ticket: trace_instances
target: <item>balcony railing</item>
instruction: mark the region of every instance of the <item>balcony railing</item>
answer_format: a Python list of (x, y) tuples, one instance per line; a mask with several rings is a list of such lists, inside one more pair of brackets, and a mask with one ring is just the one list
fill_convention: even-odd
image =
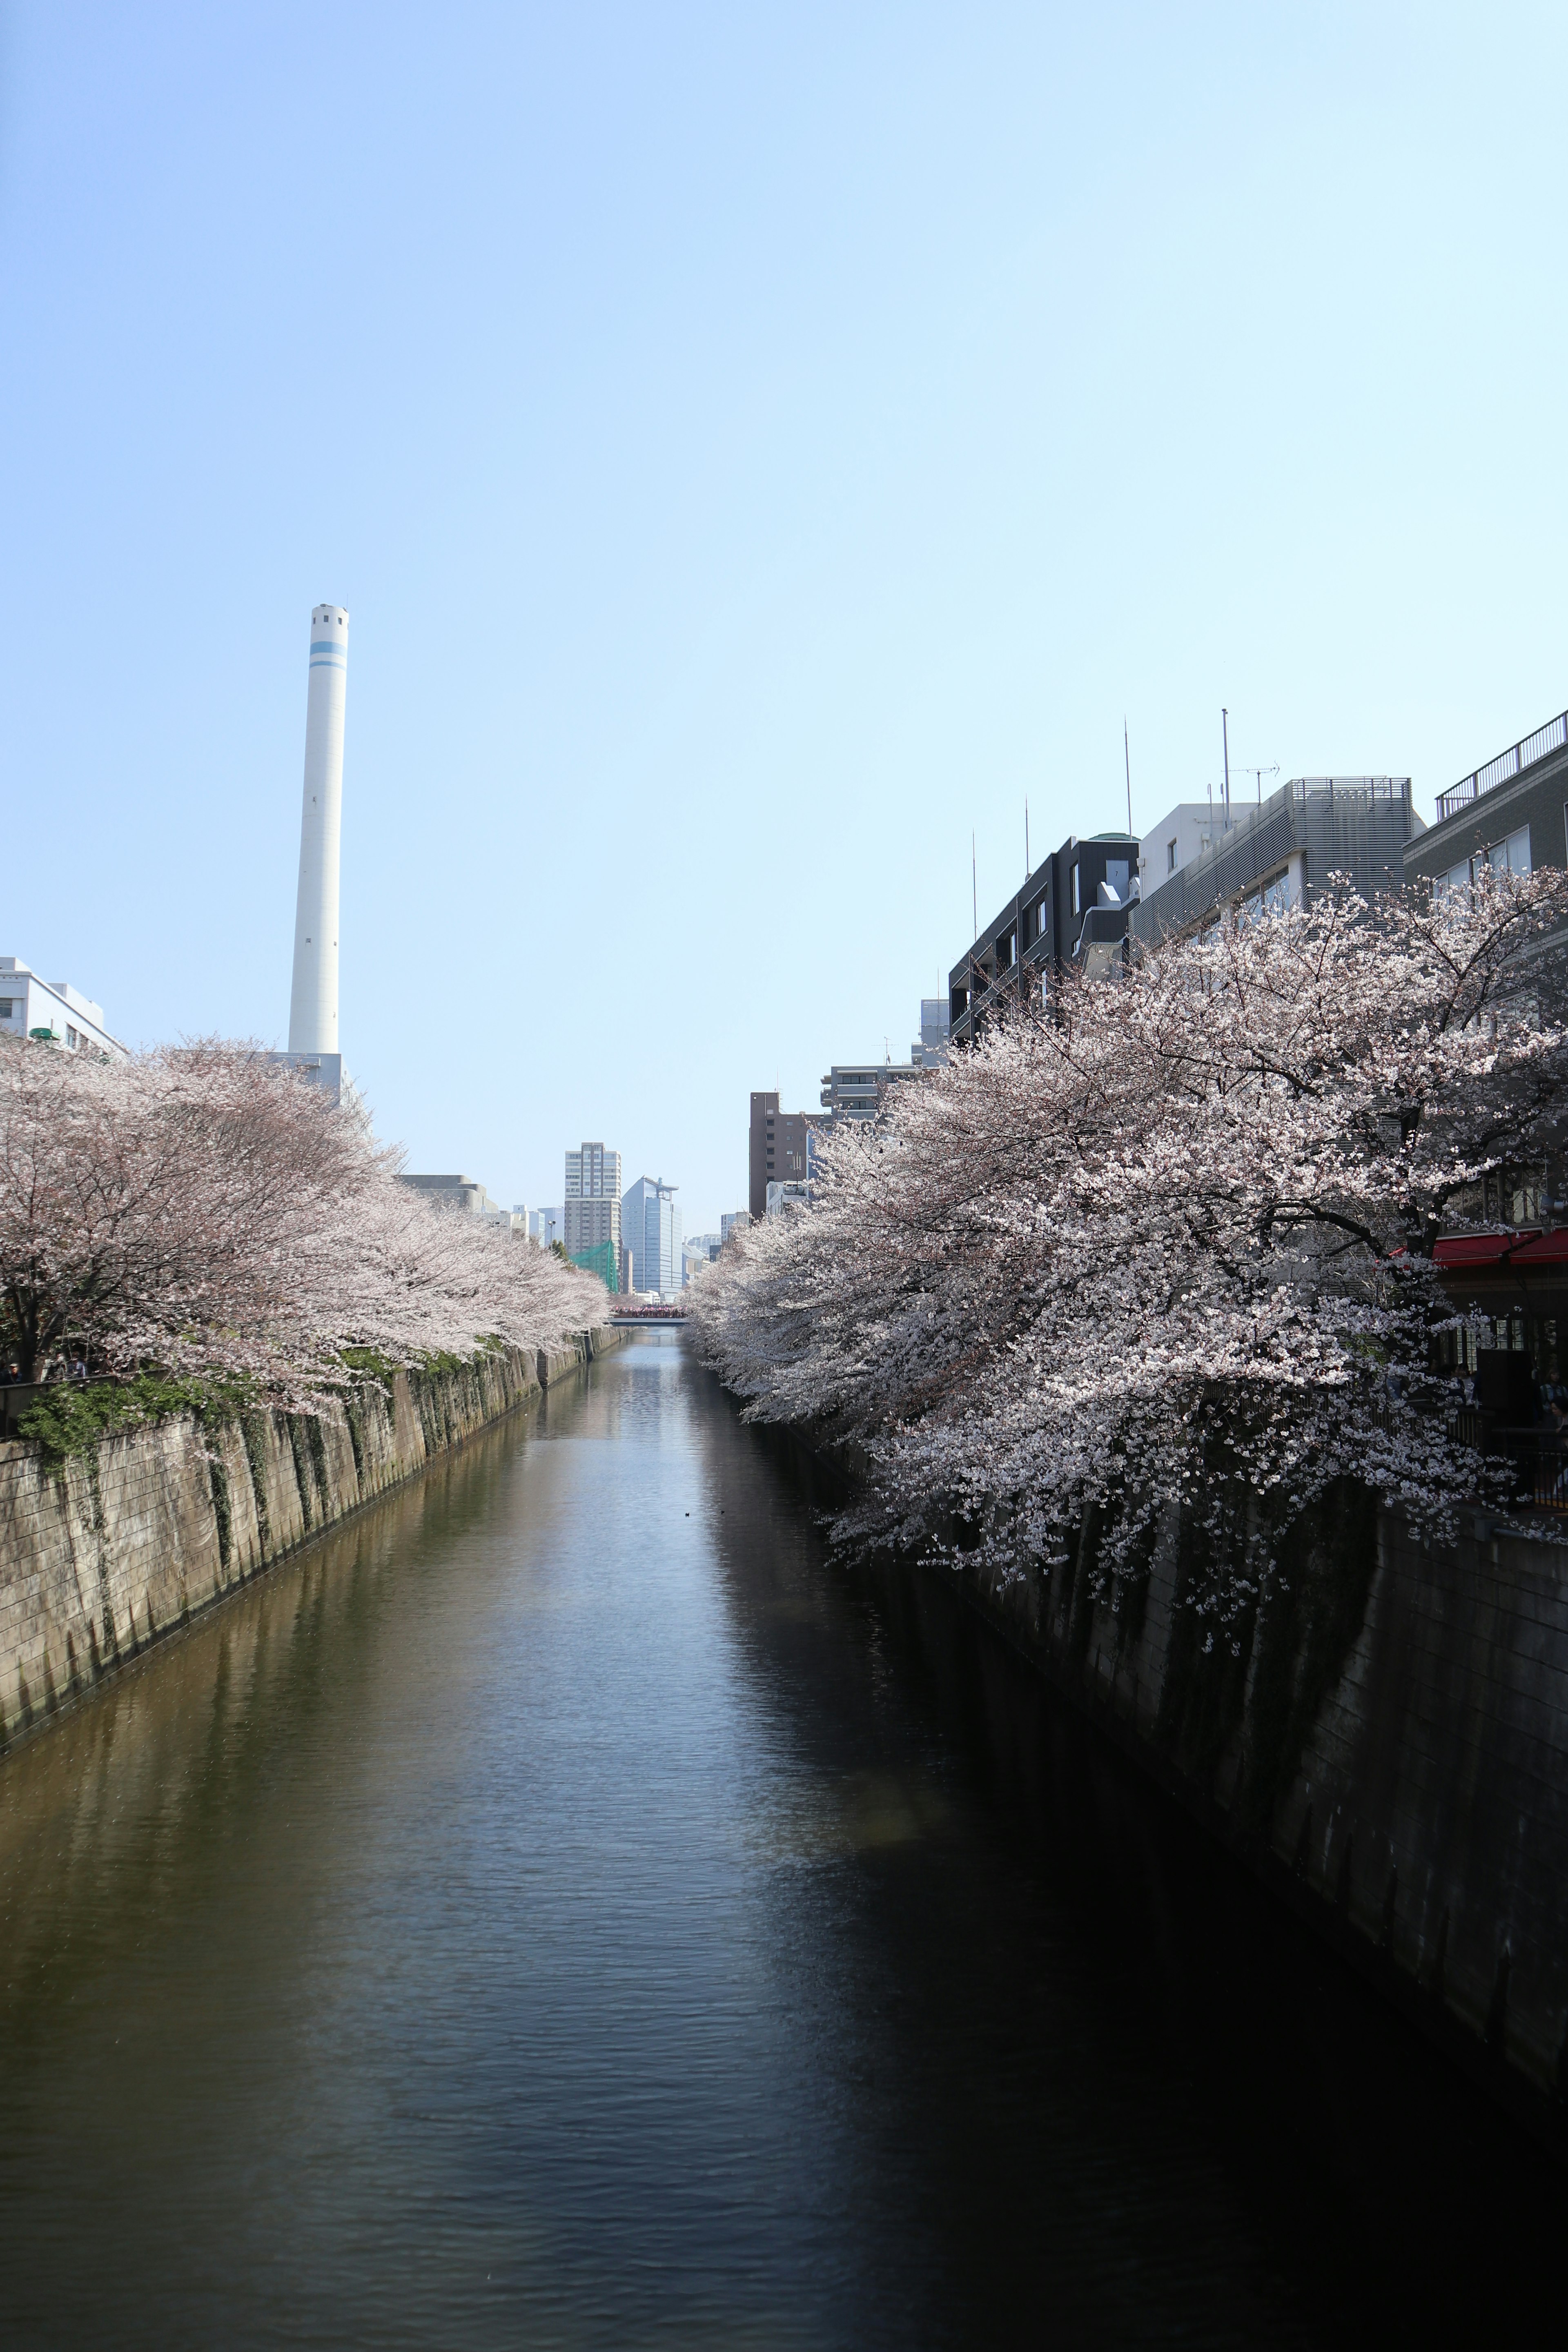
[(1436, 820), (1438, 824), (1568, 743), (1568, 711), (1557, 717), (1436, 798)]
[(1409, 779), (1399, 776), (1374, 776), (1314, 777), (1291, 779), (1281, 790), (1281, 797), (1288, 796), (1303, 806), (1310, 798), (1323, 797), (1332, 802), (1396, 802), (1405, 797)]

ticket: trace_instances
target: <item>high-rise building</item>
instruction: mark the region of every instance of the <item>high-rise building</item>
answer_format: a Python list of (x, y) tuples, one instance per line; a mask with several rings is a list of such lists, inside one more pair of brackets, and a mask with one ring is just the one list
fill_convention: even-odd
[(750, 1210), (738, 1210), (731, 1213), (722, 1213), (721, 1216), (721, 1244), (727, 1244), (732, 1234), (750, 1225), (752, 1221)]
[(753, 1220), (759, 1221), (766, 1214), (766, 1188), (769, 1181), (805, 1181), (807, 1173), (807, 1134), (809, 1122), (805, 1114), (783, 1114), (778, 1092), (752, 1092), (750, 1097), (751, 1111), (749, 1139), (749, 1210)]
[(681, 1220), (673, 1196), (677, 1188), (658, 1179), (639, 1178), (624, 1195), (620, 1205), (623, 1234), (633, 1262), (633, 1289), (674, 1297), (682, 1286)]
[(950, 1006), (944, 998), (921, 1000), (921, 1032), (919, 1040), (911, 1046), (910, 1061), (914, 1066), (928, 1068), (943, 1066), (948, 1060), (950, 1035)]
[(593, 1271), (600, 1272), (605, 1261), (618, 1269), (621, 1239), (621, 1155), (599, 1142), (584, 1142), (578, 1150), (565, 1153), (565, 1198), (563, 1207), (563, 1237), (569, 1256), (582, 1263), (589, 1253), (603, 1253), (608, 1244), (611, 1254), (608, 1262), (595, 1256)]

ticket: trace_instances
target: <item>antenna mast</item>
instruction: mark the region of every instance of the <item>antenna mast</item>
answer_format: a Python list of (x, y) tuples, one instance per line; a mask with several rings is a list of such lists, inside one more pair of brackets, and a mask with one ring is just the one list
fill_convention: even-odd
[(1230, 793), (1228, 755), (1228, 710), (1222, 708), (1222, 738), (1224, 748), (1224, 786), (1225, 824), (1228, 828), (1230, 814)]
[(971, 936), (976, 940), (978, 936), (977, 906), (977, 865), (975, 843), (975, 835), (972, 830), (972, 911), (973, 929)]
[(1128, 824), (1128, 832), (1130, 838), (1132, 834), (1132, 821), (1131, 793), (1130, 761), (1130, 753), (1127, 721), (1124, 715), (1124, 764), (1126, 778)]

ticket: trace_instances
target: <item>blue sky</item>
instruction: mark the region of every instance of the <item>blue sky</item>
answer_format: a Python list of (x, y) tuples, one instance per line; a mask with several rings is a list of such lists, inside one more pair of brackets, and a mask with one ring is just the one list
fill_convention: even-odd
[(0, 29), (5, 709), (0, 948), (94, 994), (132, 1042), (214, 1030), (281, 1042), (287, 1021), (310, 606), (339, 600), (353, 614), (344, 800), (342, 1043), (382, 1126), (422, 1169), (462, 1169), (505, 1200), (558, 1201), (563, 1149), (588, 1136), (679, 1185), (688, 1232), (744, 1200), (747, 1092), (766, 1085), (809, 1107), (830, 1060), (907, 1050), (919, 1006), (968, 941), (973, 827), (983, 919), (1022, 874), (1025, 795), (1035, 852), (1122, 819), (1125, 714), (1139, 827), (1215, 780), (1225, 703), (1234, 757), (1301, 772), (1409, 772), (1418, 803), (1568, 703), (1563, 634), (1564, 198), (1552, 121), (1568, 60), (1562, 11), (1351, 7), (10, 7)]

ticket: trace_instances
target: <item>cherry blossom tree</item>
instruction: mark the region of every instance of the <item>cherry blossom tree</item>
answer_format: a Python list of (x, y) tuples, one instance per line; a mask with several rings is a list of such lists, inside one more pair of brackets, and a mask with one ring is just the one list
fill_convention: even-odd
[(700, 1348), (756, 1417), (805, 1423), (861, 1449), (870, 1477), (839, 1532), (979, 1555), (1008, 1575), (1090, 1551), (1096, 1590), (1112, 1598), (1145, 1570), (1158, 1529), (1175, 1510), (1201, 1538), (1195, 1605), (1226, 1622), (1277, 1573), (1282, 1537), (1327, 1488), (1346, 1478), (1394, 1499), (1438, 1533), (1491, 1474), (1459, 1435), (1433, 1343), (1456, 1316), (1432, 1261), (1433, 1240), (1467, 1219), (1483, 1177), (1552, 1159), (1568, 1096), (1568, 1028), (1563, 1020), (1568, 875), (1496, 876), (1437, 899), (1412, 893), (1372, 909), (1342, 887), (1303, 908), (1232, 919), (1142, 955), (1115, 983), (1064, 979), (1047, 1007), (1026, 1009), (944, 1068), (899, 1090), (877, 1122), (830, 1136), (815, 1206), (750, 1230), (689, 1294)]
[(439, 1352), (469, 1353), (485, 1339), (537, 1346), (605, 1320), (604, 1286), (479, 1221), (433, 1206), (395, 1181), (398, 1156), (376, 1145), (366, 1122), (250, 1045), (203, 1041), (110, 1065), (27, 1040), (0, 1040), (0, 1346), (24, 1379), (42, 1378), (76, 1357), (110, 1376), (145, 1369), (245, 1379), (276, 1400), (301, 1403), (344, 1377), (343, 1350), (360, 1347), (403, 1364)]

